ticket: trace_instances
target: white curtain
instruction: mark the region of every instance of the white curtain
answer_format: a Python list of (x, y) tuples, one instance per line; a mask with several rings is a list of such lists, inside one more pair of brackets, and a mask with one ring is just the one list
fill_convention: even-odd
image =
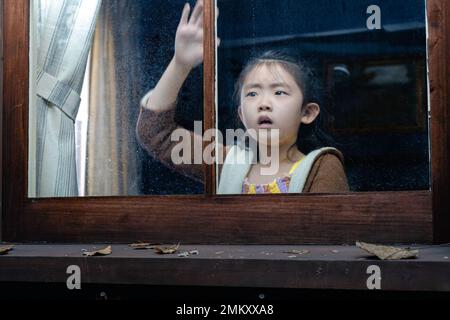
[(33, 167), (35, 179), (30, 179), (30, 183), (36, 183), (28, 189), (35, 190), (35, 197), (61, 197), (78, 195), (76, 167), (75, 142), (75, 128), (74, 124), (80, 102), (80, 94), (83, 82), (89, 52), (92, 44), (92, 40), (101, 0), (35, 0), (32, 6), (34, 17), (31, 19), (37, 22), (35, 58), (35, 95), (34, 104), (29, 106), (36, 109), (29, 113), (34, 115), (34, 122), (35, 141), (30, 144), (35, 146), (29, 150), (34, 153), (30, 158), (35, 160)]

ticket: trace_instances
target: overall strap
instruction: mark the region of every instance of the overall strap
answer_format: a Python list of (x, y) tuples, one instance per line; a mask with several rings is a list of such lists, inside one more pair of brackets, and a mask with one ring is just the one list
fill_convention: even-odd
[[(253, 156), (253, 152), (249, 149), (245, 149), (238, 146), (234, 145), (228, 153), (222, 168), (217, 194), (241, 194), (242, 190), (242, 184), (251, 167)], [(336, 148), (329, 147), (325, 147), (313, 151), (308, 154), (295, 169), (291, 177), (291, 180), (289, 186), (289, 193), (301, 193), (305, 185), (310, 172), (316, 160), (324, 153), (340, 153)]]
[(220, 180), (218, 189), (217, 194), (241, 194), (242, 190), (242, 184), (249, 171), (251, 167), (253, 156), (253, 152), (249, 149), (242, 148), (236, 145), (233, 145), (227, 155), (224, 163), (222, 168)]

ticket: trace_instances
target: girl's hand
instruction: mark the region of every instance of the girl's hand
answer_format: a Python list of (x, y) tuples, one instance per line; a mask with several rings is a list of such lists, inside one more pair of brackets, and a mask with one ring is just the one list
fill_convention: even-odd
[(175, 41), (175, 56), (174, 58), (176, 63), (185, 68), (190, 70), (202, 63), (203, 59), (203, 0), (198, 0), (189, 19), (190, 7), (189, 3), (185, 4), (179, 24), (177, 29)]

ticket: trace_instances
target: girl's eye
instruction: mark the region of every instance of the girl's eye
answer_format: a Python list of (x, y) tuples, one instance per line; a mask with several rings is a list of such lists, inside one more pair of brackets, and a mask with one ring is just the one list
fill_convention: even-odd
[(278, 90), (280, 91), (276, 91), (275, 94), (276, 95), (286, 95), (288, 94), (284, 91)]
[(251, 92), (247, 93), (246, 97), (255, 97), (256, 96), (256, 92)]

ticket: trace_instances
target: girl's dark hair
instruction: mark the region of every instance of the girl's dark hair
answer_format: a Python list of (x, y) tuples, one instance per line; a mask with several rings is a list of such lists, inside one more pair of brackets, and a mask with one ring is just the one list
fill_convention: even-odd
[[(244, 82), (249, 73), (255, 68), (262, 65), (274, 66), (279, 65), (294, 78), (297, 84), (302, 91), (304, 98), (302, 108), (309, 103), (315, 102), (321, 106), (321, 111), (318, 117), (310, 124), (301, 124), (300, 129), (298, 133), (296, 145), (300, 151), (306, 154), (318, 148), (327, 146), (334, 146), (334, 140), (327, 134), (323, 131), (324, 119), (326, 119), (327, 113), (322, 103), (323, 95), (323, 91), (321, 83), (312, 70), (305, 62), (294, 58), (283, 51), (277, 50), (269, 50), (249, 60), (241, 72), (235, 84), (233, 99), (238, 107), (240, 104), (240, 97)], [(240, 123), (239, 117), (237, 118)]]

